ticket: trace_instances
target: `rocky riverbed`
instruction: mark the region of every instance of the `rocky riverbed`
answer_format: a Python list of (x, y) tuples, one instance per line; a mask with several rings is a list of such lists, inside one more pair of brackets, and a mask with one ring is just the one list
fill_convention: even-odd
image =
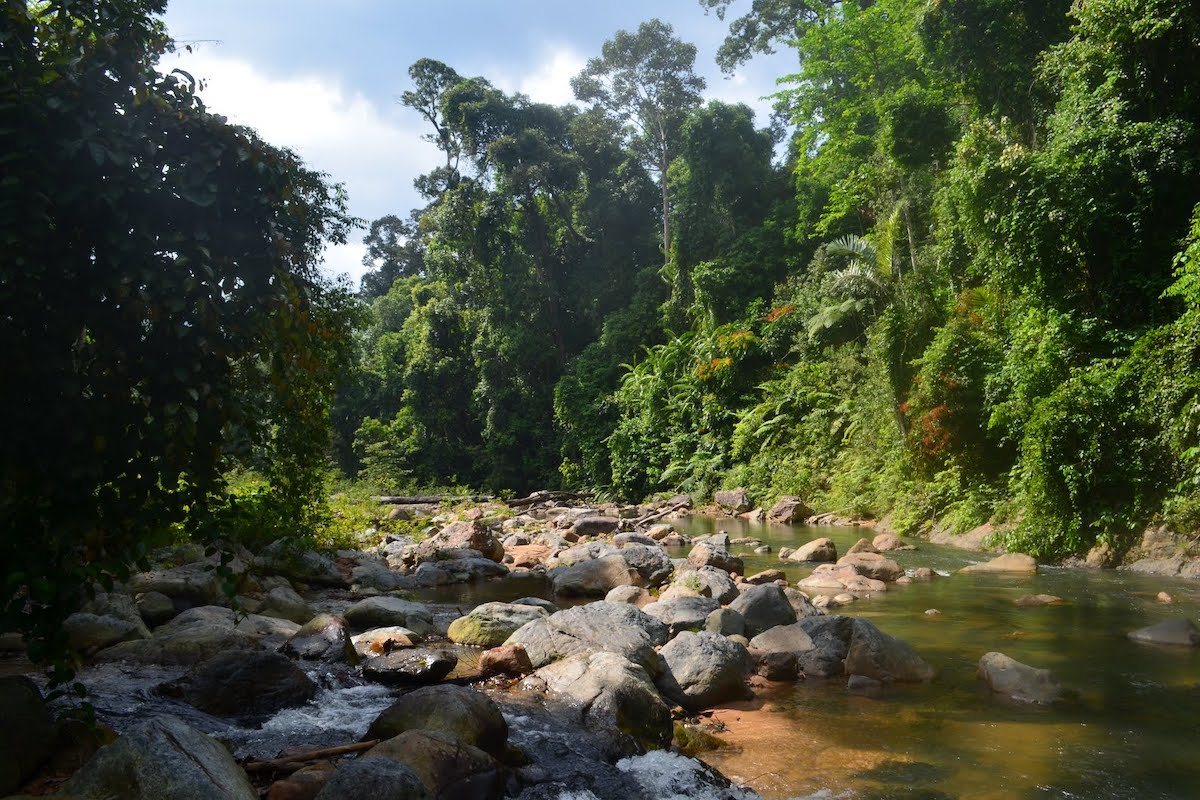
[[(776, 550), (760, 539), (717, 531), (699, 536), (688, 518), (690, 501), (682, 497), (645, 507), (600, 507), (549, 498), (518, 507), (486, 502), (436, 514), (421, 541), (365, 531), (359, 549), (327, 553), (291, 550), (281, 541), (259, 553), (236, 551), (237, 595), (226, 594), (202, 552), (189, 546), (160, 554), (160, 566), (94, 601), (67, 621), (68, 634), (88, 665), (81, 674), (101, 721), (121, 736), (107, 746), (54, 719), (38, 701), (38, 687), (26, 677), (0, 678), (0, 702), (6, 719), (22, 720), (21, 734), (3, 733), (0, 791), (58, 791), (69, 797), (463, 797), (500, 798), (757, 797), (756, 788), (780, 797), (824, 786), (793, 779), (780, 796), (775, 783), (746, 774), (772, 725), (764, 716), (793, 685), (841, 696), (869, 698), (906, 684), (937, 693), (937, 664), (860, 612), (885, 593), (938, 580), (939, 569), (897, 563), (914, 546), (887, 532), (841, 545), (822, 535)], [(978, 685), (1018, 705), (1047, 706), (1073, 702), (1074, 690), (1048, 671), (994, 650), (978, 654)], [(1136, 632), (1135, 638), (1189, 649), (1198, 638), (1189, 619)], [(973, 567), (991, 576), (1036, 574), (1033, 560), (1009, 554)], [(736, 772), (752, 786), (734, 784), (692, 754)], [(788, 523), (808, 511), (798, 503), (769, 513)], [(1061, 597), (1029, 593), (1025, 607), (1053, 606)], [(793, 581), (787, 573), (800, 564), (807, 575)], [(738, 745), (752, 757), (730, 761)], [(21, 671), (15, 655), (6, 671)]]

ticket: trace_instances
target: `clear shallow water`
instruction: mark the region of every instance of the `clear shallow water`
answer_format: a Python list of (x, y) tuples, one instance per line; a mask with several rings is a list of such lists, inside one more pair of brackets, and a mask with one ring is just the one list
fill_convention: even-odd
[[(1124, 573), (1041, 568), (1037, 576), (957, 575), (897, 587), (834, 612), (868, 617), (885, 631), (910, 643), (940, 674), (929, 686), (893, 686), (874, 699), (848, 694), (841, 683), (803, 682), (768, 689), (765, 708), (731, 713), (729, 739), (741, 745), (741, 752), (718, 752), (705, 758), (727, 774), (745, 779), (769, 797), (788, 797), (828, 790), (834, 796), (882, 798), (1194, 798), (1200, 797), (1200, 653), (1197, 648), (1158, 648), (1135, 644), (1124, 637), (1128, 631), (1176, 616), (1200, 617), (1200, 584)], [(753, 536), (771, 544), (777, 552), (764, 556), (742, 553), (748, 574), (767, 568), (782, 568), (793, 583), (809, 574), (813, 567), (779, 561), (777, 549), (829, 535), (842, 553), (860, 537), (872, 538), (871, 529), (750, 524), (740, 519), (696, 517), (674, 523), (691, 536), (726, 530), (732, 537)], [(978, 658), (992, 649), (1037, 667), (1049, 668), (1079, 696), (1063, 708), (1044, 709), (1008, 704), (993, 698), (975, 675)], [(906, 569), (925, 566), (948, 573), (991, 556), (917, 542), (919, 550), (888, 554)], [(1023, 594), (1058, 594), (1067, 605), (1019, 609), (1013, 602)], [(1163, 589), (1176, 597), (1173, 605), (1158, 604), (1156, 594)]]

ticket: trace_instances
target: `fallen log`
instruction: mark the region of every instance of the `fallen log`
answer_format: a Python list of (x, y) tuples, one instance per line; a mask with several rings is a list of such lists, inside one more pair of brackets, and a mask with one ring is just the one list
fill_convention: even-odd
[(414, 495), (412, 496), (380, 496), (375, 498), (380, 504), (408, 505), (440, 504), (444, 502), (484, 502), (496, 499), (491, 495), (465, 495), (461, 496), (447, 495)]
[(508, 500), (507, 504), (514, 509), (542, 502), (570, 500), (582, 499), (591, 496), (585, 493), (570, 491), (554, 491), (545, 490), (534, 492), (526, 497)]
[(247, 773), (266, 772), (294, 772), (313, 761), (369, 750), (382, 740), (375, 739), (367, 741), (303, 752), (271, 760), (248, 762), (242, 766)]

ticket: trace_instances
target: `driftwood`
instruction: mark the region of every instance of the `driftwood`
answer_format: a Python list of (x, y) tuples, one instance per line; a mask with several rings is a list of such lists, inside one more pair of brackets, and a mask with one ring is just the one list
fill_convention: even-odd
[(651, 513), (630, 521), (625, 521), (623, 524), (628, 526), (628, 528), (637, 528), (645, 526), (649, 523), (660, 519), (678, 510), (689, 507), (687, 503), (678, 503)]
[(514, 499), (507, 501), (508, 505), (513, 508), (518, 508), (532, 505), (543, 502), (581, 499), (590, 496), (585, 493), (570, 491), (552, 491), (545, 490), (535, 492), (526, 497)]
[(375, 739), (367, 741), (303, 752), (276, 759), (245, 763), (244, 768), (247, 773), (266, 772), (291, 773), (299, 770), (309, 762), (367, 750), (378, 744), (382, 740)]
[(381, 504), (404, 505), (414, 505), (437, 504), (445, 502), (484, 502), (494, 500), (494, 496), (484, 495), (465, 495), (461, 496), (447, 495), (415, 495), (413, 496), (381, 496), (376, 498)]

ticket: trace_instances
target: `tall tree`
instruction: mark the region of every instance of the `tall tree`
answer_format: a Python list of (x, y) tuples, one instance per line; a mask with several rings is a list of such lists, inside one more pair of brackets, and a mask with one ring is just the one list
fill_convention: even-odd
[(592, 103), (633, 126), (637, 133), (634, 142), (649, 169), (658, 175), (660, 183), (664, 259), (668, 259), (671, 240), (670, 202), (667, 171), (677, 148), (678, 133), (689, 112), (699, 106), (706, 81), (693, 71), (697, 48), (674, 37), (672, 27), (656, 18), (640, 25), (636, 33), (621, 30), (602, 46), (602, 56), (590, 59), (583, 71), (571, 81), (573, 90), (579, 101)]

